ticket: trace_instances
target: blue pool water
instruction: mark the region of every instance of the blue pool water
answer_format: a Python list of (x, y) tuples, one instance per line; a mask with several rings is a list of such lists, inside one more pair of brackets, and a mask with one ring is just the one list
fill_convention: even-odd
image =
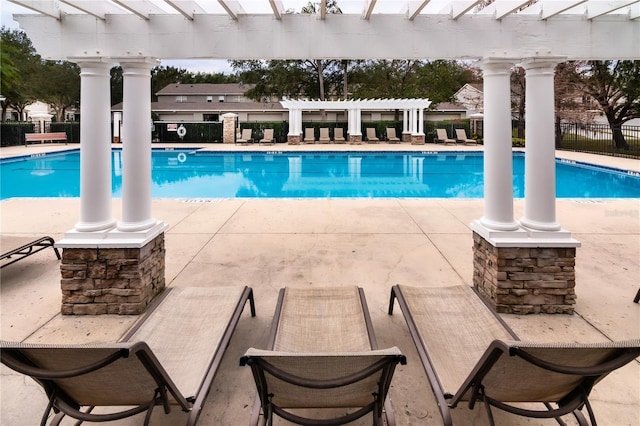
[[(380, 153), (346, 152), (272, 153), (220, 153), (183, 150), (153, 150), (152, 194), (154, 198), (206, 198), (261, 197), (284, 198), (354, 197), (483, 198), (483, 153), (386, 152)], [(79, 197), (79, 150), (64, 153), (27, 157), (0, 161), (0, 199), (15, 197)], [(640, 198), (640, 176), (629, 172), (558, 160), (556, 164), (557, 198)], [(524, 198), (524, 156), (520, 153), (513, 153), (514, 197)], [(114, 196), (121, 196), (121, 150), (114, 150), (112, 154), (113, 173), (112, 178)]]

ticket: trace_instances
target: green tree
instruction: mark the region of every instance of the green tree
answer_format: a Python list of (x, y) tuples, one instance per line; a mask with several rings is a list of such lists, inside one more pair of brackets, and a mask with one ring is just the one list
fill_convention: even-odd
[(65, 117), (65, 113), (68, 108), (75, 106), (79, 106), (80, 98), (80, 69), (78, 65), (72, 62), (64, 61), (45, 61), (38, 76), (36, 94), (38, 99), (48, 104), (55, 111), (56, 121), (64, 121)]
[(589, 61), (579, 64), (576, 68), (575, 80), (585, 92), (595, 100), (607, 119), (613, 136), (613, 143), (616, 148), (628, 150), (629, 146), (622, 131), (622, 125), (631, 119), (640, 118), (640, 61), (630, 61), (610, 60), (608, 61)]
[(25, 32), (16, 29), (10, 30), (3, 26), (0, 30), (0, 40), (2, 44), (1, 88), (1, 94), (5, 98), (2, 104), (2, 120), (4, 121), (7, 107), (15, 109), (21, 117), (26, 106), (36, 100), (36, 86), (35, 82), (42, 66), (40, 58)]

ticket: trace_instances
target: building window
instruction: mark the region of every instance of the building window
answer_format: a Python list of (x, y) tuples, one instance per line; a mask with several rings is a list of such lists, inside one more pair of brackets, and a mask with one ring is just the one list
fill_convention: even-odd
[(213, 96), (207, 96), (206, 101), (209, 103), (213, 101)]
[(187, 102), (187, 96), (185, 95), (177, 95), (176, 98), (176, 102), (180, 103)]
[(219, 96), (218, 98), (219, 102), (223, 102), (225, 101), (225, 97), (223, 96)]
[(214, 122), (218, 122), (219, 120), (219, 114), (203, 114), (203, 121)]

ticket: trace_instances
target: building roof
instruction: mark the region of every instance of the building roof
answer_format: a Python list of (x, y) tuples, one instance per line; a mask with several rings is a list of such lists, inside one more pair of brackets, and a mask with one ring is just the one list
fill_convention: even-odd
[(189, 84), (173, 83), (166, 86), (155, 94), (159, 96), (176, 95), (244, 95), (244, 93), (254, 87), (256, 85), (250, 84), (233, 83), (215, 84), (205, 83)]

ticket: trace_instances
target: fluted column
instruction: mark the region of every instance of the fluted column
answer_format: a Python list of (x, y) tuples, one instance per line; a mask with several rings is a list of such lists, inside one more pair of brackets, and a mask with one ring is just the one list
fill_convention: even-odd
[(526, 127), (525, 172), (525, 215), (519, 222), (527, 228), (540, 231), (558, 231), (562, 228), (556, 221), (556, 184), (555, 161), (555, 133), (554, 122), (555, 118), (554, 83), (555, 66), (564, 59), (555, 58), (535, 58), (523, 61), (522, 65), (526, 71), (526, 111), (525, 115)]
[(82, 119), (80, 127), (80, 215), (79, 222), (75, 225), (74, 230), (80, 232), (92, 232), (109, 230), (115, 226), (116, 221), (112, 214), (111, 146), (110, 115), (110, 64), (98, 60), (94, 61), (79, 61), (81, 86), (80, 101), (80, 112)]
[(140, 61), (138, 62), (125, 62), (121, 63), (123, 70), (123, 148), (122, 152), (123, 162), (122, 193), (122, 219), (118, 224), (118, 230), (125, 232), (143, 231), (156, 225), (157, 221), (152, 217), (151, 208), (151, 133), (150, 129), (151, 117), (151, 68), (155, 65), (155, 61)]
[(512, 154), (510, 74), (515, 61), (501, 58), (488, 58), (482, 62), (484, 82), (484, 214), (479, 223), (490, 230), (503, 231), (516, 231), (519, 227), (513, 216), (513, 177)]

